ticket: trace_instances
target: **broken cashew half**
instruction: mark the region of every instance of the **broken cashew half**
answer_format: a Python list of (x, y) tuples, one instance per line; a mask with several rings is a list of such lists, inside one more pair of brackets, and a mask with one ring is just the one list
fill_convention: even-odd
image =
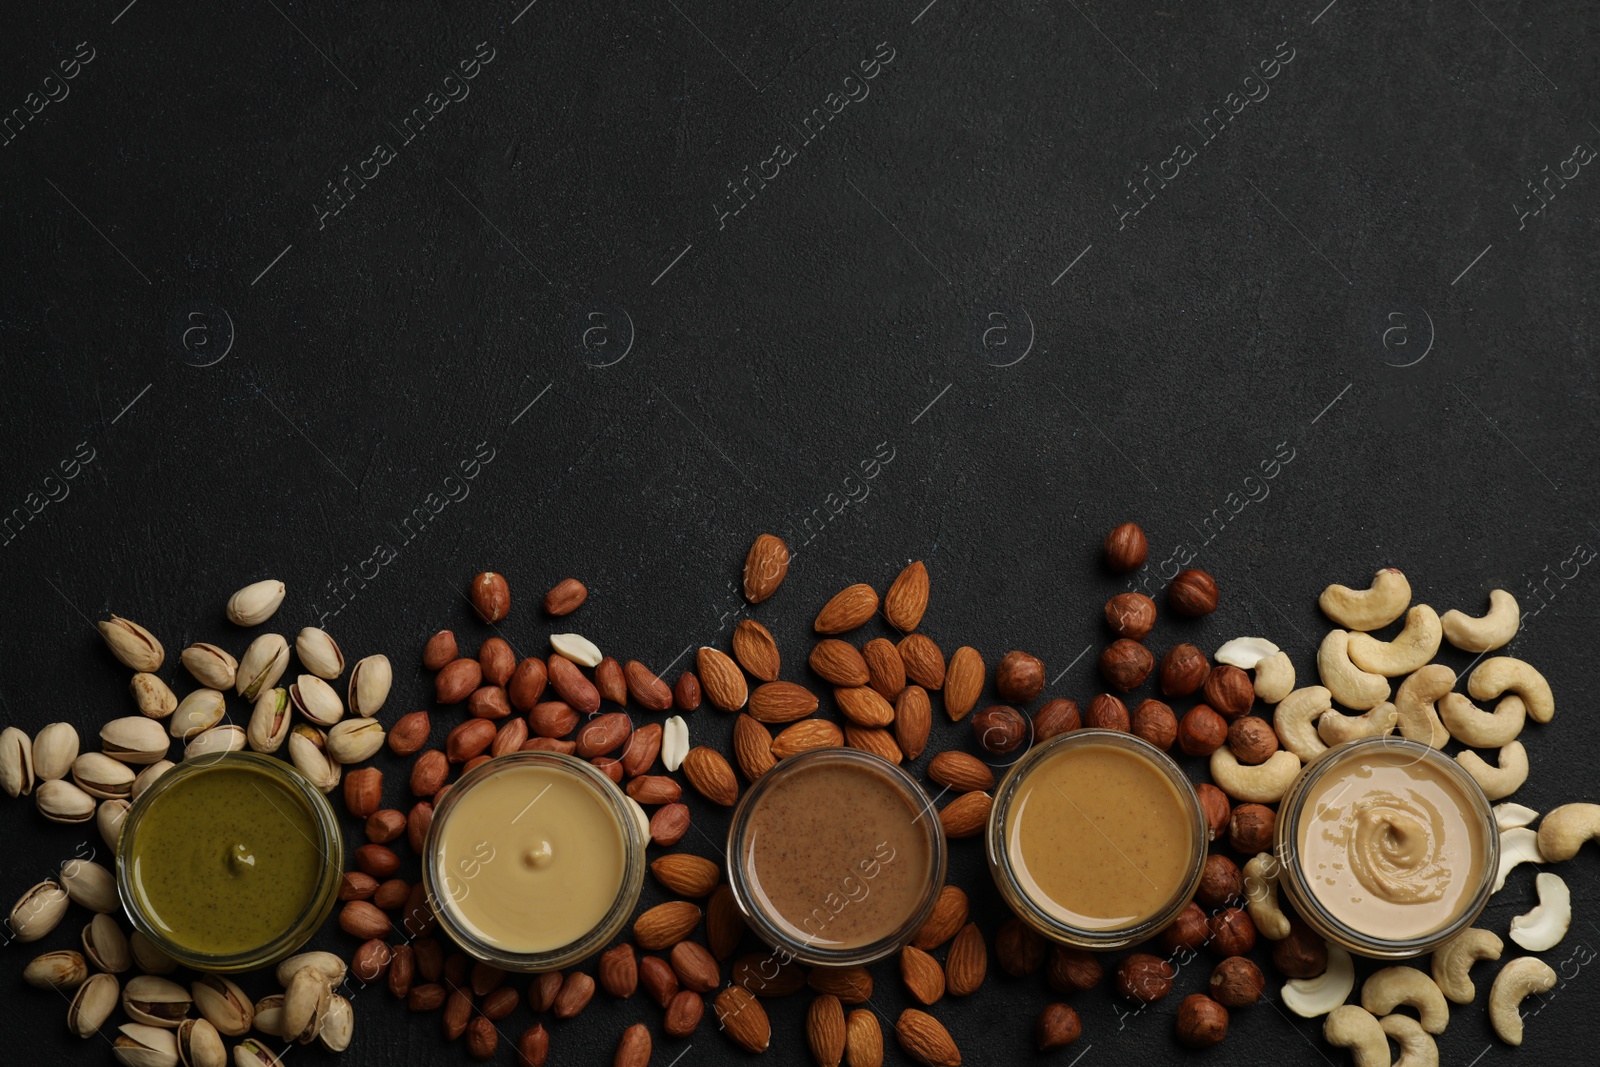
[(1332, 708), (1330, 691), (1322, 686), (1309, 686), (1291, 692), (1278, 703), (1273, 716), (1274, 727), (1284, 749), (1291, 751), (1303, 761), (1308, 762), (1327, 750), (1328, 746), (1322, 740), (1313, 724)]
[(1243, 867), (1244, 885), (1247, 910), (1258, 932), (1268, 940), (1283, 940), (1291, 931), (1290, 919), (1280, 908), (1278, 896), (1278, 883), (1282, 867), (1271, 853), (1264, 852), (1256, 855)]
[(1383, 676), (1362, 671), (1349, 657), (1348, 646), (1351, 634), (1337, 629), (1329, 632), (1320, 645), (1317, 658), (1319, 672), (1323, 685), (1330, 690), (1335, 700), (1342, 705), (1361, 711), (1367, 710), (1388, 699), (1391, 689), (1389, 682)]
[(1477, 708), (1466, 695), (1452, 692), (1439, 699), (1438, 712), (1449, 733), (1464, 744), (1476, 748), (1496, 748), (1509, 743), (1519, 735), (1525, 723), (1526, 706), (1522, 698), (1513, 693), (1500, 699), (1492, 713)]
[(1380, 1019), (1379, 1023), (1385, 1035), (1400, 1047), (1401, 1053), (1390, 1067), (1438, 1067), (1439, 1059), (1437, 1045), (1434, 1039), (1417, 1021), (1409, 1016), (1393, 1014)]
[(1261, 765), (1249, 766), (1240, 764), (1230, 749), (1224, 746), (1215, 750), (1210, 759), (1210, 772), (1213, 782), (1229, 796), (1239, 801), (1269, 804), (1279, 801), (1300, 772), (1301, 760), (1293, 751), (1279, 750)]
[(1411, 588), (1403, 573), (1394, 568), (1385, 568), (1376, 572), (1371, 586), (1364, 591), (1337, 584), (1327, 586), (1319, 598), (1319, 605), (1326, 615), (1342, 627), (1350, 630), (1367, 631), (1378, 629), (1391, 623), (1403, 613), (1410, 602)]
[(1395, 700), (1399, 730), (1405, 738), (1440, 749), (1451, 739), (1434, 706), (1435, 702), (1453, 689), (1457, 677), (1450, 668), (1441, 664), (1428, 664), (1405, 679), (1398, 688)]
[(1502, 830), (1530, 826), (1540, 815), (1535, 809), (1516, 803), (1508, 802), (1493, 806), (1492, 810), (1498, 829)]
[(1475, 1000), (1476, 990), (1470, 976), (1470, 968), (1476, 962), (1483, 960), (1498, 960), (1503, 950), (1503, 944), (1500, 938), (1489, 930), (1469, 928), (1434, 951), (1431, 966), (1434, 982), (1448, 999), (1460, 1004), (1470, 1004)]
[(1388, 1015), (1399, 1006), (1407, 1006), (1417, 1010), (1422, 1028), (1432, 1034), (1442, 1033), (1448, 1025), (1449, 1009), (1443, 993), (1433, 980), (1422, 970), (1407, 966), (1391, 966), (1376, 971), (1362, 984), (1361, 1005), (1376, 1016)]
[(1524, 863), (1541, 864), (1549, 859), (1541, 852), (1539, 836), (1533, 831), (1524, 827), (1505, 830), (1500, 833), (1500, 858), (1496, 881), (1491, 893), (1496, 893), (1503, 889), (1510, 872), (1517, 866)]
[(1526, 705), (1526, 714), (1537, 722), (1546, 723), (1552, 719), (1554, 711), (1553, 695), (1546, 679), (1530, 664), (1512, 657), (1492, 657), (1479, 664), (1469, 679), (1468, 692), (1476, 700), (1489, 700), (1509, 690), (1520, 696)]
[(1256, 697), (1265, 703), (1276, 704), (1294, 689), (1295, 673), (1293, 664), (1287, 653), (1280, 651), (1259, 661), (1255, 666), (1254, 687)]
[(1527, 779), (1529, 772), (1529, 762), (1524, 746), (1518, 741), (1512, 741), (1500, 749), (1497, 767), (1489, 764), (1475, 752), (1469, 750), (1459, 753), (1456, 758), (1458, 763), (1480, 785), (1489, 801), (1499, 800), (1514, 793)]
[(1483, 617), (1473, 617), (1454, 609), (1446, 612), (1440, 619), (1445, 638), (1454, 646), (1465, 651), (1483, 653), (1503, 646), (1509, 642), (1516, 633), (1520, 624), (1520, 609), (1515, 597), (1505, 590), (1495, 589), (1489, 593), (1490, 609)]
[(1361, 715), (1344, 715), (1333, 709), (1324, 713), (1319, 720), (1317, 726), (1319, 736), (1329, 746), (1356, 739), (1375, 736), (1386, 736), (1394, 730), (1397, 720), (1397, 709), (1393, 703), (1384, 701)]
[(1405, 675), (1432, 661), (1442, 641), (1441, 621), (1434, 609), (1425, 604), (1419, 604), (1409, 609), (1404, 629), (1390, 642), (1381, 641), (1365, 633), (1357, 632), (1349, 635), (1348, 650), (1351, 660), (1364, 671), (1390, 677)]
[(1355, 1067), (1390, 1067), (1389, 1047), (1386, 1036), (1377, 1019), (1367, 1009), (1354, 1005), (1342, 1005), (1332, 1010), (1324, 1023), (1323, 1036), (1329, 1044), (1350, 1050)]
[(1488, 1009), (1490, 1020), (1498, 1036), (1509, 1045), (1518, 1046), (1522, 1043), (1524, 1026), (1520, 1008), (1521, 1001), (1529, 995), (1546, 992), (1556, 984), (1557, 973), (1547, 964), (1535, 957), (1525, 956), (1511, 961), (1504, 966), (1494, 980), (1489, 998)]
[(1286, 980), (1280, 992), (1280, 999), (1285, 1006), (1302, 1017), (1313, 1018), (1330, 1013), (1342, 1005), (1354, 987), (1354, 968), (1352, 959), (1342, 947), (1326, 942), (1328, 964), (1323, 973), (1313, 978)]
[(1509, 937), (1525, 950), (1542, 953), (1558, 944), (1568, 931), (1571, 921), (1571, 907), (1570, 892), (1564, 881), (1553, 873), (1543, 872), (1537, 875), (1535, 884), (1540, 904), (1528, 912), (1511, 919)]
[(1537, 832), (1537, 851), (1547, 862), (1566, 861), (1576, 855), (1584, 842), (1591, 839), (1600, 839), (1600, 804), (1586, 803), (1573, 803), (1559, 806), (1545, 815)]

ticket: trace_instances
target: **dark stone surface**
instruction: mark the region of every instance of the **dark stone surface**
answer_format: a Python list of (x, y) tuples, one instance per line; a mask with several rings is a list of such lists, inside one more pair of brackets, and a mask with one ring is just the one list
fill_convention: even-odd
[[(265, 575), (289, 582), (279, 629), (324, 622), (353, 658), (384, 650), (398, 668), (386, 719), (428, 703), (418, 648), (441, 625), (480, 641), (461, 591), (484, 566), (509, 575), (517, 605), (501, 630), (524, 653), (542, 653), (550, 627), (533, 606), (555, 580), (576, 574), (594, 591), (571, 625), (620, 655), (663, 666), (700, 643), (725, 644), (741, 603), (732, 582), (756, 532), (784, 534), (798, 554), (782, 593), (752, 613), (773, 629), (798, 680), (815, 609), (852, 580), (884, 587), (908, 558), (927, 560), (935, 586), (925, 629), (945, 648), (1030, 649), (1047, 662), (1050, 695), (1092, 696), (1103, 599), (1124, 585), (1098, 568), (1099, 537), (1130, 516), (1150, 531), (1153, 563), (1189, 551), (1224, 590), (1214, 617), (1158, 623), (1151, 647), (1266, 633), (1311, 677), (1321, 586), (1401, 565), (1424, 602), (1478, 612), (1495, 585), (1518, 594), (1527, 624), (1511, 648), (1547, 673), (1561, 713), (1523, 734), (1535, 769), (1517, 799), (1539, 809), (1596, 796), (1586, 637), (1594, 588), (1594, 188), (1575, 146), (1600, 143), (1581, 92), (1596, 79), (1594, 8), (1576, 4), (1282, 5), (660, 4), (181, 4), (112, 2), (9, 11), (0, 51), (0, 111), (14, 118), (0, 150), (0, 225), (10, 281), (0, 298), (5, 614), (0, 716), (29, 730), (65, 718), (86, 731), (133, 706), (90, 622), (114, 610), (146, 622), (175, 654), (192, 640), (247, 643), (220, 613), (229, 591)], [(1267, 1005), (1236, 1012), (1221, 1050), (1187, 1054), (1171, 1037), (1179, 996), (1205, 986), (1202, 963), (1183, 968), (1172, 997), (1127, 1018), (1104, 989), (1074, 997), (1085, 1036), (1056, 1062), (1342, 1063), (1314, 1024)], [(1575, 926), (1548, 958), (1565, 980), (1529, 1020), (1525, 1056), (1569, 1064), (1593, 1058), (1598, 857), (1592, 847), (1559, 869), (1574, 891)], [(19, 980), (34, 951), (73, 944), (86, 915), (77, 910), (47, 942), (0, 950), (0, 1061), (53, 1063), (111, 1054), (65, 1034), (63, 1000)], [(1002, 978), (939, 1010), (972, 1064), (1027, 1058), (1043, 982)], [(358, 994), (352, 1065), (460, 1063), (465, 1054), (375, 989)], [(8, 902), (96, 833), (49, 824), (15, 800), (0, 823)], [(559, 1062), (607, 1062), (625, 1024), (660, 1019), (652, 1005), (603, 997), (552, 1036)], [(1479, 1005), (1454, 1009), (1441, 1063), (1511, 1064), (1481, 1010), (1493, 967), (1478, 969)], [(1000, 917), (978, 843), (957, 842), (952, 870), (991, 939)], [(691, 1042), (658, 1040), (655, 1063), (725, 1064), (745, 1059), (706, 1024)], [(804, 997), (773, 1005), (775, 1060), (801, 1062)], [(1535, 900), (1524, 866), (1484, 920), (1499, 933)], [(908, 1003), (891, 963), (878, 966), (874, 1007), (889, 1021)], [(727, 817), (696, 801), (691, 847), (713, 854)], [(731, 720), (708, 708), (692, 716), (695, 740), (725, 746)], [(1566, 168), (1539, 216), (1528, 185)], [(404, 762), (384, 757), (390, 803), (402, 801)], [(935, 745), (970, 744), (964, 726), (939, 725)], [(432, 93), (462, 97), (403, 126)], [(340, 205), (326, 187), (366, 168)], [(347, 954), (354, 944), (331, 927), (317, 943)], [(531, 1021), (525, 1006), (501, 1025), (512, 1038)]]

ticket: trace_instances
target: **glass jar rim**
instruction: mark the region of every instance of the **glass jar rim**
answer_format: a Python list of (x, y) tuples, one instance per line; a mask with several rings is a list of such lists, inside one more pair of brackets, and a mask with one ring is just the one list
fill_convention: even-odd
[[(342, 878), (344, 863), (344, 841), (336, 815), (326, 795), (288, 762), (255, 752), (231, 751), (179, 763), (161, 775), (132, 803), (119, 832), (116, 854), (116, 879), (121, 906), (136, 930), (180, 964), (205, 973), (236, 973), (275, 964), (305, 944), (332, 912)], [(322, 872), (301, 914), (283, 933), (256, 948), (230, 953), (206, 953), (190, 949), (167, 936), (146, 914), (135, 878), (130, 854), (138, 826), (155, 801), (196, 775), (231, 767), (253, 769), (270, 776), (293, 791), (304, 803), (318, 829), (323, 860)]]
[[(725, 857), (729, 888), (750, 929), (786, 961), (792, 960), (812, 966), (851, 966), (868, 964), (894, 953), (907, 944), (931, 914), (944, 885), (948, 856), (947, 841), (928, 795), (921, 785), (899, 766), (875, 754), (842, 746), (806, 750), (781, 759), (752, 785), (734, 810), (726, 842)], [(912, 822), (921, 825), (930, 850), (923, 896), (901, 927), (891, 933), (864, 945), (836, 949), (823, 947), (788, 932), (757, 901), (746, 866), (744, 842), (753, 811), (776, 784), (812, 766), (831, 764), (857, 765), (866, 772), (877, 774), (902, 794), (910, 806), (919, 812)]]
[[(1305, 921), (1320, 936), (1364, 957), (1383, 959), (1406, 959), (1433, 951), (1476, 921), (1493, 893), (1493, 881), (1499, 867), (1500, 841), (1490, 801), (1479, 784), (1453, 759), (1434, 747), (1401, 737), (1386, 735), (1351, 740), (1327, 749), (1309, 762), (1282, 798), (1275, 833), (1274, 856), (1287, 897)], [(1405, 752), (1445, 774), (1458, 788), (1479, 824), (1484, 850), (1479, 885), (1455, 918), (1430, 932), (1409, 938), (1387, 938), (1357, 930), (1335, 917), (1312, 891), (1301, 867), (1297, 832), (1303, 807), (1311, 787), (1327, 774), (1354, 759), (1362, 757), (1365, 749)]]
[[(642, 888), (645, 863), (646, 840), (630, 800), (606, 774), (587, 761), (562, 753), (533, 750), (498, 755), (466, 773), (452, 785), (435, 810), (425, 840), (421, 865), (425, 898), (439, 924), (469, 956), (505, 970), (528, 973), (557, 970), (577, 964), (603, 949), (630, 918)], [(623, 874), (617, 895), (607, 913), (591, 930), (567, 945), (543, 952), (511, 952), (487, 942), (450, 911), (449, 894), (438, 892), (445, 876), (437, 868), (442, 859), (441, 836), (457, 801), (481, 781), (520, 766), (548, 767), (566, 773), (593, 791), (615, 818), (624, 846)]]
[[(985, 837), (991, 874), (1002, 896), (1018, 917), (1041, 934), (1058, 943), (1096, 951), (1117, 949), (1147, 939), (1169, 925), (1193, 898), (1202, 876), (1207, 850), (1209, 828), (1194, 785), (1169, 755), (1134, 733), (1098, 728), (1082, 728), (1051, 738), (1029, 751), (1011, 767), (998, 786), (990, 811)], [(1154, 766), (1173, 787), (1185, 812), (1191, 835), (1191, 863), (1173, 896), (1151, 915), (1131, 925), (1109, 929), (1084, 928), (1067, 923), (1039, 905), (1021, 883), (1012, 867), (1007, 841), (1006, 818), (1018, 788), (1031, 771), (1063, 749), (1108, 745), (1138, 755)]]

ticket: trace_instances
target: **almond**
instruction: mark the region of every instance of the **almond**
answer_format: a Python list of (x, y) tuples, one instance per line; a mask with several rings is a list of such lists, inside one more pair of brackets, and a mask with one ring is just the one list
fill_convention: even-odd
[(650, 864), (650, 871), (659, 882), (670, 891), (683, 897), (703, 897), (709, 895), (716, 887), (720, 879), (720, 869), (715, 862), (700, 856), (681, 852), (660, 856)]
[(818, 633), (835, 634), (847, 632), (860, 626), (873, 617), (880, 602), (877, 593), (870, 585), (859, 583), (843, 589), (827, 603), (815, 619), (814, 628)]
[(760, 603), (771, 597), (782, 583), (786, 575), (791, 555), (783, 540), (774, 535), (763, 533), (756, 538), (747, 554), (743, 574), (743, 593), (750, 603)]
[(945, 993), (945, 975), (938, 962), (926, 952), (910, 944), (902, 949), (900, 957), (900, 971), (902, 979), (912, 997), (924, 1005), (931, 1005), (939, 1000)]
[(703, 1015), (704, 1003), (701, 995), (690, 990), (680, 990), (674, 994), (666, 1004), (662, 1022), (662, 1029), (669, 1036), (681, 1038), (692, 1035), (696, 1030)]
[(869, 971), (863, 966), (847, 966), (843, 967), (816, 967), (810, 971), (807, 981), (809, 986), (818, 993), (829, 994), (845, 1004), (860, 1004), (869, 1000), (873, 990), (873, 980)]
[(892, 723), (894, 718), (894, 707), (875, 689), (863, 686), (850, 688), (838, 687), (834, 689), (835, 700), (845, 717), (859, 726), (870, 727), (883, 727)]
[(892, 763), (902, 763), (903, 755), (891, 732), (887, 729), (863, 727), (848, 723), (844, 728), (845, 743), (849, 747), (874, 754)]
[(937, 691), (945, 684), (946, 668), (942, 651), (931, 639), (921, 633), (912, 633), (901, 639), (897, 648), (907, 674), (913, 682), (931, 691)]
[(730, 887), (724, 883), (714, 891), (707, 904), (706, 915), (706, 936), (707, 946), (715, 959), (722, 960), (730, 958), (736, 950), (745, 928), (745, 921)]
[(411, 755), (420, 750), (427, 742), (431, 728), (430, 714), (424, 710), (406, 714), (398, 720), (388, 734), (387, 742), (392, 752), (402, 757)]
[(969, 996), (981, 986), (987, 971), (987, 949), (980, 930), (975, 923), (967, 923), (956, 936), (946, 956), (945, 965), (946, 987), (952, 996)]
[(677, 802), (681, 799), (682, 790), (676, 779), (666, 775), (643, 775), (633, 778), (628, 784), (625, 791), (627, 795), (642, 805), (658, 805)]
[(882, 1031), (876, 1015), (871, 1010), (859, 1009), (850, 1013), (846, 1023), (846, 1056), (850, 1067), (882, 1067), (883, 1059)]
[(907, 762), (914, 761), (920, 756), (926, 745), (931, 727), (931, 705), (926, 691), (921, 685), (908, 685), (901, 693), (895, 704), (894, 736)]
[(780, 962), (776, 953), (764, 951), (743, 956), (733, 964), (730, 981), (734, 984), (743, 987), (759, 997), (776, 998), (791, 995), (805, 986), (806, 978), (804, 969), (786, 957)]
[(561, 655), (552, 655), (546, 665), (549, 683), (560, 698), (577, 712), (586, 715), (595, 713), (600, 708), (600, 694), (594, 684), (583, 675), (577, 664)]
[(627, 689), (636, 702), (649, 710), (658, 712), (668, 710), (673, 704), (673, 694), (671, 688), (643, 664), (636, 660), (630, 660), (625, 667)]
[(762, 1053), (770, 1044), (771, 1026), (765, 1011), (753, 995), (741, 986), (729, 985), (718, 994), (713, 1005), (719, 1024), (732, 1041), (749, 1052)]
[(463, 702), (482, 682), (482, 669), (477, 659), (463, 658), (456, 659), (445, 665), (435, 677), (436, 699), (438, 703), (448, 705)]
[(630, 777), (634, 777), (645, 774), (654, 763), (660, 751), (663, 734), (662, 725), (655, 723), (650, 723), (634, 731), (630, 736), (620, 758), (625, 773)]
[(666, 847), (675, 846), (686, 834), (690, 824), (690, 813), (688, 807), (681, 803), (665, 804), (651, 816), (649, 825), (651, 842)]
[(750, 694), (750, 714), (763, 723), (786, 723), (801, 719), (815, 712), (818, 706), (818, 700), (815, 694), (803, 686), (790, 682), (770, 682), (760, 686)]
[(608, 754), (618, 749), (626, 742), (632, 731), (631, 721), (626, 712), (613, 712), (597, 716), (585, 723), (576, 736), (577, 755), (586, 759)]
[(708, 993), (720, 986), (720, 970), (717, 962), (706, 948), (693, 941), (683, 940), (674, 945), (669, 954), (669, 961), (682, 987), (698, 993)]
[(594, 683), (602, 699), (620, 705), (626, 705), (629, 687), (622, 667), (614, 657), (606, 656), (594, 667)]
[(991, 805), (991, 798), (986, 792), (974, 791), (962, 794), (945, 807), (940, 813), (939, 817), (947, 838), (956, 839), (975, 836), (983, 832), (986, 826)]
[(890, 624), (901, 631), (908, 632), (917, 628), (927, 607), (929, 594), (929, 579), (927, 569), (921, 561), (915, 561), (903, 569), (887, 591), (883, 600), (884, 614)]
[(846, 686), (862, 686), (868, 684), (870, 677), (868, 666), (860, 651), (847, 642), (836, 638), (826, 638), (815, 645), (807, 660), (811, 670), (833, 685)]
[(959, 721), (972, 710), (982, 693), (985, 680), (985, 668), (981, 655), (969, 646), (963, 646), (951, 655), (945, 678), (943, 691), (946, 712), (952, 721)]
[(722, 806), (731, 806), (737, 801), (739, 789), (734, 773), (724, 757), (714, 749), (704, 746), (697, 746), (686, 754), (681, 768), (692, 786), (707, 799)]
[(655, 951), (669, 948), (688, 936), (699, 922), (702, 912), (698, 906), (688, 901), (669, 901), (648, 909), (637, 918), (633, 927), (634, 938), (640, 948), (650, 951)]
[(738, 665), (724, 652), (704, 645), (697, 653), (697, 664), (702, 691), (707, 699), (715, 706), (725, 711), (736, 711), (744, 707), (748, 694), (747, 683)]
[(783, 730), (772, 740), (772, 755), (779, 760), (799, 752), (817, 748), (840, 747), (845, 743), (842, 731), (834, 723), (818, 719), (807, 719), (795, 723)]
[(624, 1030), (613, 1059), (613, 1067), (647, 1067), (652, 1053), (652, 1041), (649, 1029), (645, 1024), (635, 1023)]
[(838, 1067), (844, 1053), (846, 1037), (845, 1015), (840, 1001), (834, 996), (824, 994), (815, 998), (808, 1009), (806, 1021), (806, 1039), (817, 1067)]
[(993, 788), (995, 781), (994, 775), (989, 766), (970, 754), (956, 750), (950, 750), (934, 755), (928, 766), (928, 777), (938, 784), (963, 792), (976, 791), (986, 791)]
[(875, 638), (863, 647), (863, 657), (869, 669), (871, 687), (887, 700), (893, 701), (906, 685), (906, 669), (896, 646), (886, 638)]
[(628, 943), (622, 943), (601, 954), (597, 969), (599, 985), (612, 996), (622, 998), (630, 997), (637, 987), (639, 976), (638, 966), (633, 946)]
[(753, 677), (765, 682), (776, 681), (780, 670), (781, 658), (774, 638), (767, 628), (753, 619), (744, 619), (737, 625), (732, 637), (733, 655), (741, 667)]
[(964, 891), (954, 885), (947, 885), (942, 888), (929, 917), (914, 935), (911, 944), (920, 949), (931, 952), (952, 938), (969, 919), (969, 900)]
[(961, 1060), (960, 1052), (946, 1029), (933, 1016), (916, 1009), (906, 1009), (900, 1014), (895, 1028), (898, 1041), (907, 1055), (924, 1067), (959, 1067)]
[(753, 782), (759, 778), (774, 765), (775, 761), (771, 748), (771, 736), (766, 727), (747, 714), (740, 714), (736, 720), (733, 733), (733, 746), (735, 756), (740, 768), (748, 779)]

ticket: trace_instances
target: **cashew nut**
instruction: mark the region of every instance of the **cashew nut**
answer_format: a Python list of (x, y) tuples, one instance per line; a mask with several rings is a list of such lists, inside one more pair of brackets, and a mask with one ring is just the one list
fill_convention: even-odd
[(1450, 668), (1442, 664), (1428, 664), (1406, 678), (1399, 686), (1395, 700), (1399, 730), (1405, 738), (1437, 748), (1443, 748), (1450, 738), (1435, 709), (1434, 702), (1452, 690), (1457, 677)]
[(1600, 839), (1600, 804), (1586, 803), (1572, 803), (1557, 807), (1544, 816), (1537, 833), (1537, 851), (1546, 861), (1556, 862), (1573, 858), (1586, 840)]
[(1455, 647), (1470, 652), (1483, 653), (1503, 646), (1508, 643), (1518, 630), (1520, 623), (1520, 609), (1514, 596), (1505, 590), (1495, 589), (1489, 593), (1490, 609), (1483, 617), (1473, 617), (1457, 610), (1449, 610), (1440, 618), (1444, 636)]
[[(1500, 832), (1500, 860), (1495, 884), (1491, 892), (1496, 893), (1503, 889), (1509, 873), (1517, 866), (1524, 863), (1543, 863), (1552, 858), (1543, 855), (1540, 845), (1540, 837), (1532, 830), (1525, 828), (1514, 828)], [(1550, 816), (1546, 816), (1544, 823), (1550, 822)], [(1563, 809), (1557, 808), (1551, 815)], [(1591, 808), (1595, 805), (1584, 805)]]
[(1294, 752), (1281, 749), (1260, 765), (1248, 766), (1240, 764), (1230, 749), (1225, 745), (1217, 749), (1210, 758), (1210, 772), (1213, 782), (1234, 800), (1267, 804), (1279, 801), (1300, 772), (1301, 760)]
[(1294, 689), (1295, 674), (1294, 665), (1287, 654), (1281, 651), (1259, 661), (1255, 666), (1254, 687), (1256, 697), (1265, 703), (1276, 704)]
[(1285, 1006), (1302, 1017), (1313, 1018), (1330, 1013), (1342, 1005), (1354, 987), (1354, 967), (1350, 956), (1341, 946), (1326, 942), (1328, 965), (1322, 974), (1310, 979), (1291, 979), (1284, 982), (1279, 997)]
[(1438, 712), (1450, 734), (1464, 744), (1476, 748), (1495, 748), (1509, 743), (1519, 735), (1525, 723), (1525, 702), (1514, 693), (1500, 699), (1492, 713), (1477, 708), (1466, 695), (1453, 692), (1445, 695), (1439, 702)]
[(1496, 805), (1492, 809), (1498, 829), (1503, 830), (1529, 826), (1540, 814), (1532, 808), (1516, 803), (1508, 802)]
[(1470, 976), (1470, 968), (1476, 962), (1482, 960), (1499, 960), (1504, 946), (1500, 938), (1490, 931), (1477, 928), (1468, 928), (1433, 952), (1431, 969), (1435, 983), (1448, 999), (1460, 1004), (1470, 1004), (1475, 1000), (1476, 990)]
[(1518, 741), (1513, 741), (1499, 749), (1498, 767), (1490, 765), (1475, 752), (1469, 750), (1459, 753), (1456, 758), (1458, 763), (1480, 785), (1489, 801), (1499, 800), (1515, 792), (1527, 779), (1529, 772), (1529, 762), (1524, 746)]
[(1525, 702), (1527, 715), (1537, 722), (1544, 723), (1551, 721), (1554, 711), (1553, 697), (1549, 684), (1537, 670), (1524, 661), (1510, 657), (1492, 657), (1479, 664), (1469, 679), (1468, 691), (1473, 698), (1481, 700), (1491, 699), (1509, 690), (1518, 694)]
[(1354, 1005), (1342, 1005), (1332, 1010), (1324, 1024), (1323, 1036), (1329, 1044), (1350, 1049), (1355, 1067), (1390, 1067), (1389, 1047), (1385, 1033), (1375, 1017), (1365, 1009)]
[(1363, 670), (1389, 677), (1405, 675), (1430, 662), (1438, 650), (1442, 637), (1439, 617), (1431, 606), (1419, 604), (1409, 610), (1404, 628), (1392, 641), (1381, 641), (1365, 633), (1357, 632), (1350, 635), (1348, 649), (1351, 660)]
[(1558, 982), (1556, 972), (1547, 964), (1535, 957), (1525, 956), (1511, 961), (1504, 966), (1494, 980), (1489, 998), (1488, 1011), (1491, 1022), (1498, 1036), (1509, 1045), (1518, 1046), (1522, 1043), (1524, 1025), (1519, 1003), (1527, 996), (1547, 992)]
[(1302, 760), (1308, 762), (1327, 750), (1328, 746), (1319, 738), (1313, 723), (1326, 712), (1331, 711), (1331, 692), (1323, 686), (1309, 686), (1294, 691), (1283, 698), (1276, 707), (1273, 718), (1274, 726), (1283, 747), (1292, 752)]
[(1401, 1054), (1390, 1067), (1438, 1067), (1439, 1062), (1438, 1049), (1433, 1037), (1415, 1020), (1408, 1016), (1393, 1014), (1378, 1021), (1386, 1036), (1400, 1046)]
[(1247, 670), (1254, 668), (1261, 660), (1277, 654), (1280, 650), (1278, 646), (1265, 638), (1255, 637), (1240, 637), (1225, 642), (1216, 652), (1213, 657), (1214, 662), (1232, 665)]
[(1319, 605), (1327, 616), (1344, 628), (1359, 631), (1368, 631), (1382, 628), (1398, 618), (1410, 602), (1411, 590), (1409, 583), (1397, 568), (1383, 568), (1376, 573), (1369, 589), (1357, 590), (1341, 585), (1328, 585), (1319, 598)]
[(1361, 1003), (1364, 1008), (1375, 1015), (1387, 1015), (1402, 1005), (1417, 1009), (1423, 1030), (1433, 1034), (1443, 1033), (1450, 1019), (1448, 1005), (1441, 990), (1429, 976), (1419, 969), (1407, 966), (1391, 966), (1376, 971), (1367, 978), (1362, 987)]
[(1322, 683), (1329, 689), (1337, 702), (1358, 711), (1370, 709), (1390, 696), (1391, 687), (1383, 676), (1366, 672), (1355, 665), (1348, 655), (1349, 632), (1341, 630), (1331, 630), (1319, 647), (1317, 661)]
[(1247, 910), (1258, 932), (1268, 940), (1281, 940), (1289, 935), (1291, 928), (1289, 917), (1281, 910), (1278, 898), (1278, 883), (1282, 869), (1275, 856), (1263, 851), (1246, 863), (1243, 870)]
[(1373, 736), (1386, 736), (1392, 732), (1397, 722), (1397, 709), (1393, 703), (1384, 701), (1361, 715), (1345, 715), (1333, 710), (1323, 714), (1317, 724), (1319, 736), (1327, 745), (1332, 746), (1346, 741)]
[(1555, 874), (1544, 872), (1537, 875), (1535, 884), (1540, 904), (1528, 912), (1511, 919), (1509, 937), (1527, 951), (1544, 952), (1559, 943), (1569, 929), (1571, 921), (1571, 907), (1570, 892), (1564, 881)]

